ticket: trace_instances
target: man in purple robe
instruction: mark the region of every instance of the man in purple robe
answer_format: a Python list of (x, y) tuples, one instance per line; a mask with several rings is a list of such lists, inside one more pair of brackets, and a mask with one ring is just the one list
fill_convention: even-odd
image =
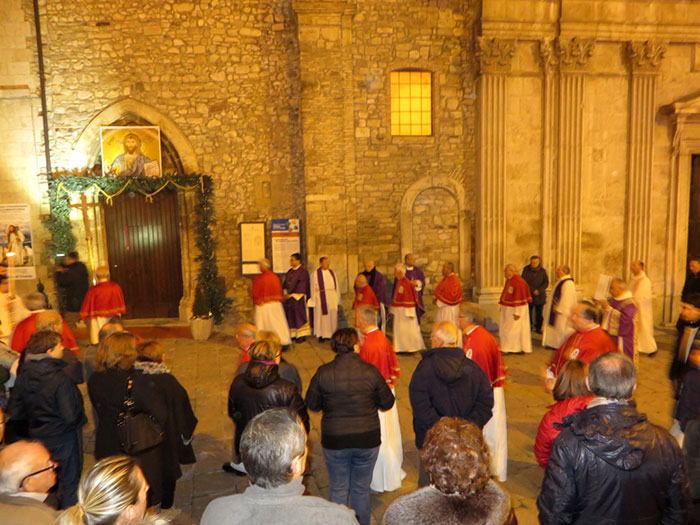
[(621, 279), (612, 279), (610, 287), (610, 294), (613, 298), (609, 301), (598, 301), (605, 311), (602, 326), (608, 333), (619, 350), (629, 357), (636, 365), (638, 353), (637, 329), (638, 321), (638, 306), (625, 281)]
[[(425, 311), (423, 300), (423, 292), (426, 282), (424, 274), (421, 269), (415, 266), (415, 256), (411, 253), (407, 253), (404, 259), (406, 268), (405, 276), (412, 282), (417, 293), (418, 301), (416, 308), (417, 320), (420, 326), (420, 320)], [(393, 290), (395, 289), (397, 280), (395, 278)]]
[(386, 321), (386, 312), (387, 304), (385, 280), (383, 274), (376, 269), (374, 262), (370, 260), (365, 260), (364, 265), (365, 270), (361, 274), (365, 276), (369, 285), (374, 292), (380, 306), (381, 320), (379, 326), (380, 330)]
[(307, 305), (307, 301), (310, 295), (310, 283), (308, 271), (303, 267), (300, 253), (295, 253), (290, 256), (290, 263), (291, 267), (286, 274), (283, 286), (285, 297), (283, 304), (285, 314), (290, 330), (292, 339), (296, 342), (303, 342), (306, 336), (311, 335)]

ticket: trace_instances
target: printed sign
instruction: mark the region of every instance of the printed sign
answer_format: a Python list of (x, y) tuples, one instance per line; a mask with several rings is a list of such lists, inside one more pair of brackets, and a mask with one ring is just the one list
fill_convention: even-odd
[(32, 244), (32, 235), (30, 225), (30, 204), (2, 204), (0, 208), (0, 234), (2, 238), (0, 242), (0, 252), (2, 265), (6, 266), (14, 279), (36, 279), (34, 255)]
[(272, 219), (271, 224), (272, 258), (273, 268), (273, 273), (286, 273), (289, 267), (289, 258), (292, 254), (301, 252), (301, 238), (300, 223), (299, 219)]

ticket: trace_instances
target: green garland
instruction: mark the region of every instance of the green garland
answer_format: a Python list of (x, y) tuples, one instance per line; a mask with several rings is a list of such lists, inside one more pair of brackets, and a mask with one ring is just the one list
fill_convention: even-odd
[(199, 264), (195, 294), (196, 300), (193, 309), (193, 317), (204, 317), (213, 316), (215, 324), (220, 324), (231, 307), (232, 299), (226, 297), (224, 287), (219, 283), (216, 250), (217, 243), (214, 237), (215, 211), (213, 203), (213, 182), (210, 176), (196, 174), (170, 175), (158, 178), (139, 177), (119, 178), (96, 176), (89, 171), (83, 176), (69, 174), (49, 177), (49, 199), (51, 215), (42, 222), (51, 234), (52, 240), (46, 244), (51, 257), (57, 258), (57, 254), (65, 254), (75, 250), (76, 240), (73, 234), (70, 219), (70, 196), (64, 189), (70, 192), (84, 192), (96, 185), (107, 194), (114, 195), (129, 181), (128, 190), (150, 195), (160, 188), (168, 180), (178, 186), (196, 186), (195, 223), (196, 245), (200, 253), (195, 259)]

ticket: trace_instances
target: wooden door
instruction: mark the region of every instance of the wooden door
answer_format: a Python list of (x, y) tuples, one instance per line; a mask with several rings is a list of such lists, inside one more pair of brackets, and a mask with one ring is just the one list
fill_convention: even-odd
[(690, 197), (690, 208), (688, 234), (688, 256), (700, 257), (700, 155), (694, 155), (692, 158), (692, 167)]
[(124, 293), (127, 311), (125, 318), (150, 318), (179, 317), (178, 307), (183, 288), (182, 281), (178, 202), (175, 191), (164, 190), (153, 197), (153, 203), (148, 203), (142, 194), (128, 191), (113, 199), (113, 205), (102, 202), (104, 213), (109, 263), (112, 279), (120, 284)]

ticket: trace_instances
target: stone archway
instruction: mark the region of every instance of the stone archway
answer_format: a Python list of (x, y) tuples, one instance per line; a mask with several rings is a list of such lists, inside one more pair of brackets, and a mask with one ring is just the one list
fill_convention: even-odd
[[(466, 208), (466, 193), (464, 189), (463, 181), (449, 175), (437, 176), (422, 177), (409, 187), (402, 198), (400, 215), (401, 233), (401, 250), (402, 256), (423, 246), (427, 242), (438, 245), (434, 251), (435, 256), (453, 260), (458, 265), (458, 273), (464, 286), (469, 288), (473, 286), (470, 226), (471, 217)], [(443, 239), (421, 239), (417, 242), (417, 234), (424, 235), (428, 229), (442, 232)], [(416, 226), (415, 220), (426, 219), (431, 216), (431, 222), (427, 225)], [(439, 212), (431, 208), (441, 201), (445, 203), (447, 209), (441, 208)], [(456, 251), (451, 245), (456, 241)]]
[[(185, 173), (196, 173), (200, 170), (196, 154), (190, 142), (174, 121), (152, 106), (127, 98), (118, 101), (106, 107), (92, 119), (82, 132), (77, 140), (71, 156), (71, 166), (93, 166), (101, 155), (100, 146), (100, 127), (111, 125), (126, 118), (160, 127), (162, 135), (172, 149), (177, 152), (177, 157)], [(195, 257), (195, 235), (192, 219), (195, 204), (193, 192), (178, 193), (178, 205), (180, 217), (180, 247), (182, 266), (183, 296), (180, 301), (179, 316), (182, 321), (189, 318), (193, 300), (196, 274)], [(97, 265), (108, 264), (106, 240), (104, 235), (105, 227), (103, 215), (99, 211), (99, 207), (92, 207), (91, 223), (96, 233)], [(97, 196), (90, 197), (96, 202)]]

